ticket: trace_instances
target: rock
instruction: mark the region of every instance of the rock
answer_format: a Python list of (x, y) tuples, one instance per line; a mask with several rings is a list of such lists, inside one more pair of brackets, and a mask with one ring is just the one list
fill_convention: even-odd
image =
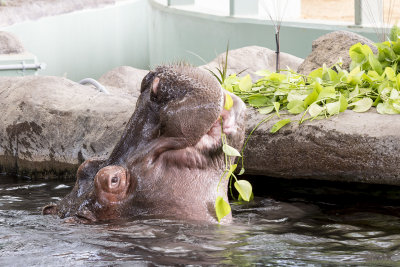
[[(300, 115), (290, 117), (293, 122), (281, 129), (278, 133), (272, 134), (268, 132), (278, 118), (263, 124), (251, 136), (245, 150), (245, 169), (247, 174), (254, 174), (275, 177), (292, 178), (307, 178), (338, 181), (372, 183), (383, 184), (400, 185), (400, 171), (398, 167), (400, 163), (400, 116), (378, 114), (374, 108), (365, 113), (358, 113), (348, 110), (338, 116), (332, 117), (328, 119), (308, 121), (300, 125), (294, 121), (300, 120)], [(259, 114), (255, 109), (248, 108), (247, 134), (266, 116)]]
[(103, 85), (107, 87), (107, 88), (112, 87), (122, 89), (123, 92), (127, 92), (133, 96), (138, 97), (140, 93), (141, 82), (143, 78), (149, 71), (145, 70), (138, 69), (128, 66), (122, 66), (113, 69), (100, 77), (98, 81)]
[(0, 31), (0, 54), (16, 54), (25, 52), (25, 50), (22, 44), (17, 37), (10, 33), (2, 31)]
[(349, 50), (351, 46), (357, 43), (366, 44), (376, 53), (377, 51), (376, 47), (374, 46), (374, 42), (358, 34), (346, 31), (336, 31), (324, 35), (313, 41), (312, 46), (312, 51), (298, 68), (297, 71), (302, 74), (307, 75), (312, 71), (323, 66), (324, 63), (329, 67), (335, 64), (339, 61), (339, 58), (342, 58), (343, 63), (342, 68), (348, 70), (351, 62), (351, 59), (349, 55)]
[(137, 98), (126, 94), (122, 95), (113, 94), (107, 95), (87, 86), (81, 85), (61, 77), (28, 76), (26, 77), (0, 77), (0, 104), (2, 116), (0, 123), (0, 171), (12, 172), (33, 177), (74, 176), (77, 168), (85, 159), (92, 157), (104, 157), (110, 152), (120, 137), (126, 123), (133, 112)]
[[(254, 80), (259, 77), (253, 73), (259, 70), (265, 70), (276, 71), (276, 55), (275, 51), (259, 46), (250, 46), (228, 51), (228, 69), (227, 71), (228, 75), (243, 71), (241, 76), (248, 74), (250, 74)], [(293, 70), (297, 70), (298, 67), (304, 60), (295, 56), (282, 52), (280, 54), (280, 63), (281, 69), (285, 69), (288, 67)], [(222, 53), (216, 58), (208, 64), (201, 66), (202, 68), (209, 69), (217, 73), (216, 69), (225, 61), (226, 53)]]

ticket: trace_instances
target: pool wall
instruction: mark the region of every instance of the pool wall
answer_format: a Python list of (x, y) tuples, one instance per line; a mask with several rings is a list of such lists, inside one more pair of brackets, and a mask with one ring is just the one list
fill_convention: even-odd
[[(40, 61), (47, 64), (46, 70), (40, 71), (40, 75), (50, 75), (63, 76), (76, 81), (86, 77), (98, 78), (112, 68), (123, 65), (128, 65), (138, 68), (147, 69), (158, 64), (180, 61), (187, 61), (195, 65), (204, 64), (200, 57), (208, 62), (218, 54), (224, 51), (228, 42), (231, 49), (252, 45), (257, 45), (275, 49), (274, 29), (270, 21), (253, 18), (222, 16), (199, 13), (194, 10), (169, 7), (152, 0), (126, 0), (113, 5), (97, 9), (91, 9), (43, 18), (33, 21), (27, 21), (0, 29), (14, 33), (20, 38), (28, 51), (36, 55)], [(294, 22), (284, 22), (281, 28), (281, 51), (305, 58), (311, 51), (311, 44), (313, 40), (326, 33), (337, 30), (350, 30), (376, 41), (376, 36), (373, 29), (341, 24), (331, 24), (300, 21)]]

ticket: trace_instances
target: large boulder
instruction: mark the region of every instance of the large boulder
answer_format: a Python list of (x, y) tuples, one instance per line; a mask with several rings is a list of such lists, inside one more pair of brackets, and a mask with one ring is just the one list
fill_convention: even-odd
[(118, 88), (125, 92), (130, 94), (136, 97), (138, 97), (140, 93), (141, 82), (143, 78), (149, 71), (145, 70), (138, 69), (128, 66), (121, 66), (111, 70), (100, 77), (98, 81), (103, 85), (109, 88)]
[(18, 38), (14, 35), (10, 33), (2, 31), (0, 31), (0, 54), (16, 54), (25, 52), (25, 50), (22, 44)]
[(346, 31), (335, 31), (322, 36), (312, 42), (312, 51), (306, 58), (302, 64), (298, 67), (297, 71), (302, 74), (307, 75), (312, 71), (323, 66), (325, 64), (329, 67), (337, 63), (341, 57), (343, 63), (342, 68), (347, 69), (348, 71), (351, 61), (349, 54), (349, 50), (351, 46), (357, 43), (366, 44), (375, 52), (377, 51), (376, 47), (374, 46), (374, 42), (358, 34)]
[[(348, 110), (338, 116), (332, 117), (328, 119), (308, 121), (300, 125), (295, 122), (282, 128), (278, 133), (272, 134), (268, 130), (280, 119), (276, 118), (263, 124), (256, 130), (250, 138), (245, 151), (245, 173), (276, 177), (291, 178), (309, 178), (335, 181), (358, 182), (383, 184), (400, 185), (400, 125), (400, 116), (394, 115), (382, 115), (377, 113), (374, 108), (369, 111), (364, 113), (358, 113)], [(249, 107), (246, 129), (248, 133), (265, 117)], [(300, 121), (301, 114), (295, 117), (290, 116), (292, 121)]]
[(121, 135), (125, 125), (134, 110), (136, 98), (127, 94), (104, 94), (89, 86), (84, 86), (60, 77), (28, 76), (30, 77), (0, 77), (0, 104), (2, 116), (0, 123), (0, 171), (13, 172), (34, 177), (73, 176), (77, 168), (82, 161), (91, 157), (105, 157), (110, 152)]
[[(248, 74), (254, 79), (259, 77), (253, 73), (259, 70), (268, 70), (274, 72), (276, 69), (276, 53), (272, 50), (264, 47), (256, 46), (250, 46), (228, 51), (228, 64), (227, 73), (228, 75), (236, 73), (242, 72), (241, 76)], [(285, 69), (289, 68), (296, 71), (298, 67), (304, 60), (298, 57), (282, 52), (280, 54), (280, 65), (281, 69)], [(203, 68), (208, 69), (216, 73), (218, 68), (225, 63), (226, 51), (216, 57), (214, 60), (205, 65), (201, 66)]]

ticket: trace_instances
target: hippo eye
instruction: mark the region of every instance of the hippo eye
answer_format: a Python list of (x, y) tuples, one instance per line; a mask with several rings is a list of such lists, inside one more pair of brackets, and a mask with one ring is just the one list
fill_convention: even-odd
[(114, 203), (120, 200), (125, 198), (128, 191), (130, 185), (129, 174), (125, 168), (121, 166), (111, 165), (112, 166), (107, 166), (99, 170), (94, 179), (95, 185), (95, 190), (96, 194), (99, 198), (103, 204), (106, 203)]

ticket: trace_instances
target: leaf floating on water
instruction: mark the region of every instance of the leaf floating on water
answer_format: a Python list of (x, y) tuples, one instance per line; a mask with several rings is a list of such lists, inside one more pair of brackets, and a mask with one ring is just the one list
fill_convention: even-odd
[(221, 219), (228, 215), (231, 211), (231, 208), (229, 204), (220, 196), (218, 196), (215, 203), (215, 208), (218, 221), (219, 224), (221, 220)]
[(229, 156), (236, 156), (240, 157), (241, 156), (240, 152), (231, 146), (227, 145), (229, 144), (224, 144), (222, 148), (224, 153)]
[(250, 200), (252, 193), (252, 187), (250, 183), (246, 180), (239, 180), (235, 182), (234, 185), (236, 189), (239, 193), (242, 199), (248, 202)]
[(291, 120), (289, 119), (284, 119), (279, 121), (273, 125), (270, 131), (270, 133), (275, 133), (282, 128), (282, 127), (291, 122)]

